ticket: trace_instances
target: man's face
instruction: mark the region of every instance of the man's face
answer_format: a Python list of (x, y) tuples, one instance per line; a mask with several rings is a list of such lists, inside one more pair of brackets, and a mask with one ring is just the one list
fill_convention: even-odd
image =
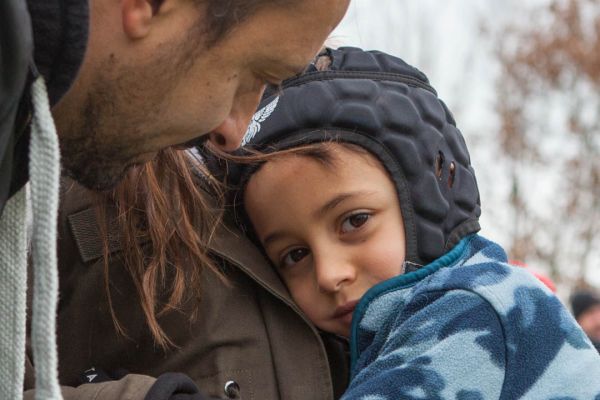
[(128, 167), (151, 160), (159, 150), (171, 146), (182, 145), (205, 134), (216, 146), (228, 151), (237, 148), (267, 83), (276, 83), (301, 71), (320, 48), (323, 42), (345, 13), (349, 0), (299, 0), (286, 7), (265, 6), (249, 17), (213, 46), (206, 48), (202, 11), (192, 0), (165, 0), (156, 14), (144, 19), (122, 7), (115, 11), (119, 2), (96, 0), (91, 2), (90, 39), (84, 64), (74, 85), (53, 111), (59, 134), (64, 167), (67, 173), (86, 186), (96, 189), (108, 189), (118, 182)]

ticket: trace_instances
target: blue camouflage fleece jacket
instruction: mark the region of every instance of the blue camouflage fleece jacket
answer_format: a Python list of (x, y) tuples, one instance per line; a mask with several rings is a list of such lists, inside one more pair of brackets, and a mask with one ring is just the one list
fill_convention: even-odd
[(382, 282), (368, 291), (355, 309), (351, 337), (352, 375), (350, 384), (342, 399), (388, 400), (407, 399), (600, 399), (600, 357), (576, 322), (556, 297), (526, 270), (508, 265), (505, 253), (500, 246), (476, 235), (466, 238), (450, 252), (426, 267)]

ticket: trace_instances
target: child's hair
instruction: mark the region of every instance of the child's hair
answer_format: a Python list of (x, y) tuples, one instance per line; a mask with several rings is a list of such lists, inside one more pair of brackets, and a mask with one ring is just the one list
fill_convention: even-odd
[(323, 53), (328, 57), (327, 70), (318, 69), (313, 65), (303, 74), (284, 82), (278, 91), (266, 93), (243, 141), (245, 145), (237, 157), (229, 157), (231, 163), (215, 162), (208, 157), (209, 168), (216, 173), (227, 174), (228, 184), (233, 186), (232, 206), (243, 228), (248, 222), (243, 209), (243, 191), (250, 177), (262, 163), (287, 153), (310, 154), (317, 158), (327, 156), (315, 144), (330, 141), (354, 146), (368, 152), (381, 162), (396, 187), (404, 224), (406, 240), (406, 261), (419, 265), (424, 265), (443, 255), (463, 238), (479, 230), (480, 200), (474, 173), (465, 142), (449, 110), (439, 98), (423, 73), (399, 59), (384, 53), (353, 48), (341, 48), (337, 50), (328, 49)]
[[(269, 161), (287, 156), (300, 156), (309, 158), (317, 161), (329, 167), (333, 168), (334, 160), (332, 150), (334, 146), (339, 146), (354, 153), (361, 155), (366, 155), (370, 154), (367, 150), (355, 144), (342, 141), (330, 140), (331, 141), (316, 142), (296, 147), (291, 147), (287, 149), (277, 150), (267, 153), (259, 153), (249, 156), (230, 157), (230, 159), (253, 167), (252, 174), (247, 174), (245, 178), (249, 178), (263, 165)], [(247, 183), (246, 179), (243, 186)], [(323, 132), (324, 135), (328, 133)]]

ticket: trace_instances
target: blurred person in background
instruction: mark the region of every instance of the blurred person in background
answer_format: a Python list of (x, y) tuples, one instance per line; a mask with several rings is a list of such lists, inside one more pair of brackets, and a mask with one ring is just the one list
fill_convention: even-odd
[(576, 320), (582, 328), (598, 351), (600, 352), (600, 296), (589, 290), (577, 290), (571, 295), (569, 300), (573, 314)]

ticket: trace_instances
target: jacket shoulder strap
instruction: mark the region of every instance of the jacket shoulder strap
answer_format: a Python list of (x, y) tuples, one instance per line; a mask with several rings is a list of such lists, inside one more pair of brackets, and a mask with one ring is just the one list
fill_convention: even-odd
[[(82, 260), (86, 263), (100, 258), (104, 256), (104, 242), (98, 222), (97, 215), (94, 209), (90, 208), (86, 208), (78, 212), (68, 215), (67, 219)], [(108, 231), (109, 238), (108, 245), (109, 254), (122, 250), (121, 243), (118, 232), (115, 226), (109, 226)]]

